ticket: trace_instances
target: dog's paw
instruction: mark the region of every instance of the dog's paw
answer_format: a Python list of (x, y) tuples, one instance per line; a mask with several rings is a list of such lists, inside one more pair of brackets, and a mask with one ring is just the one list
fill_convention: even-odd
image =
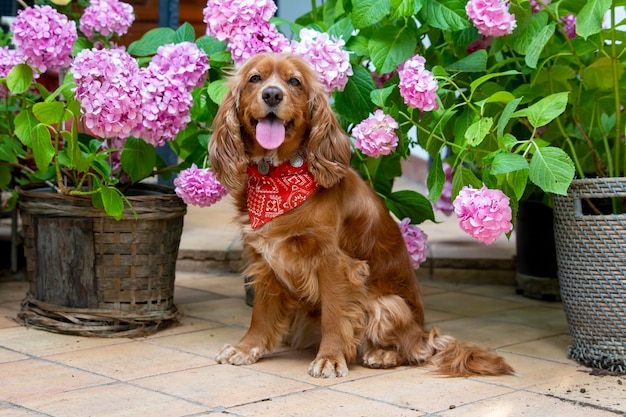
[(398, 356), (397, 352), (393, 350), (379, 349), (374, 349), (366, 352), (363, 357), (363, 365), (370, 368), (380, 369), (381, 368), (390, 368), (398, 366)]
[(253, 348), (247, 351), (235, 346), (227, 344), (217, 353), (215, 360), (219, 363), (224, 364), (228, 363), (234, 365), (250, 365), (258, 361), (262, 354), (260, 348)]
[(309, 375), (316, 378), (327, 378), (344, 377), (348, 375), (348, 368), (344, 358), (336, 359), (324, 357), (325, 358), (316, 358), (310, 365), (308, 369)]

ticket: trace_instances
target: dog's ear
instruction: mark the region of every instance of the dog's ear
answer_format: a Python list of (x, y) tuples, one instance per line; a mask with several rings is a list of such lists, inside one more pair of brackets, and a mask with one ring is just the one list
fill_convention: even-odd
[(213, 134), (209, 142), (209, 153), (212, 169), (218, 181), (230, 191), (239, 190), (245, 186), (245, 178), (247, 163), (244, 146), (241, 136), (241, 125), (238, 118), (238, 99), (239, 95), (238, 82), (236, 76), (228, 82), (231, 87), (224, 97), (213, 122)]
[(309, 169), (318, 184), (325, 188), (330, 188), (341, 180), (345, 176), (350, 165), (351, 151), (350, 140), (340, 126), (329, 102), (328, 97), (321, 83), (314, 82), (309, 93), (309, 104), (311, 116), (311, 128), (307, 148)]

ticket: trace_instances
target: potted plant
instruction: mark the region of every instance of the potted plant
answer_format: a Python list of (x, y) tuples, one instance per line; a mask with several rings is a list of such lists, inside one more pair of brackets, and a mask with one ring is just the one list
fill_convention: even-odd
[[(12, 45), (0, 48), (0, 124), (0, 186), (12, 195), (7, 205), (17, 204), (21, 213), (30, 290), (20, 317), (26, 324), (54, 331), (104, 335), (133, 335), (149, 333), (176, 319), (177, 313), (173, 298), (176, 259), (187, 201), (204, 206), (226, 193), (205, 168), (207, 135), (200, 130), (208, 121), (199, 87), (204, 85), (209, 67), (208, 55), (215, 54), (214, 71), (219, 71), (219, 55), (225, 51), (222, 44), (206, 37), (197, 39), (191, 25), (152, 31), (126, 49), (116, 45), (115, 39), (126, 32), (134, 19), (132, 5), (114, 0), (97, 0), (60, 6), (45, 4), (22, 9), (11, 26)], [(182, 171), (185, 179), (176, 191), (143, 181), (147, 178)], [(179, 156), (177, 165), (167, 167), (155, 149), (167, 145)]]
[[(618, 177), (624, 174), (623, 75), (624, 33), (619, 30), (621, 1), (602, 0), (590, 2), (579, 0), (477, 0), (440, 2), (400, 0), (333, 0), (319, 6), (313, 1), (312, 10), (292, 23), (272, 16), (275, 9), (268, 1), (254, 2), (209, 0), (204, 11), (208, 34), (225, 41), (235, 65), (259, 51), (290, 52), (307, 57), (329, 89), (336, 114), (345, 129), (354, 139), (353, 166), (370, 182), (393, 214), (413, 225), (435, 218), (434, 206), (456, 214), (461, 228), (486, 245), (512, 230), (520, 202), (534, 195), (551, 206), (552, 196), (567, 196), (574, 177)], [(393, 188), (393, 179), (402, 174), (401, 162), (416, 144), (427, 150), (431, 160), (427, 195)], [(606, 362), (610, 365), (624, 363), (623, 329), (606, 345), (621, 345), (621, 354)], [(572, 328), (574, 357), (586, 363), (580, 344), (577, 331)], [(568, 318), (577, 302), (563, 298)], [(624, 287), (622, 283), (598, 281), (601, 288)], [(288, 26), (294, 36), (288, 40), (276, 27)], [(409, 245), (416, 259), (426, 245)], [(212, 80), (208, 90), (218, 91), (223, 80)], [(620, 212), (620, 203), (613, 199), (613, 208)], [(586, 251), (590, 244), (582, 243), (579, 250)], [(559, 271), (567, 267), (560, 259)], [(219, 93), (210, 97), (219, 103)], [(583, 299), (590, 294), (580, 291)]]

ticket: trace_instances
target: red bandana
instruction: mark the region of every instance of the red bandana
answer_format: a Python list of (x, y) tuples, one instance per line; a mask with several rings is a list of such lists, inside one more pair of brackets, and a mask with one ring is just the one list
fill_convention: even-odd
[(277, 167), (269, 165), (269, 172), (265, 175), (261, 174), (256, 164), (249, 164), (247, 171), (248, 175), (247, 190), (247, 206), (252, 228), (257, 229), (269, 221), (293, 209), (308, 199), (318, 187), (313, 176), (309, 171), (306, 161), (299, 167), (293, 167), (288, 161)]

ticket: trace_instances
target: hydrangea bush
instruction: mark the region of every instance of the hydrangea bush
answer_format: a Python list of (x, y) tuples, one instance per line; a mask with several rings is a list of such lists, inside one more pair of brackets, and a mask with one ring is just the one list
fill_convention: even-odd
[[(352, 166), (367, 180), (398, 219), (414, 260), (427, 249), (420, 234), (410, 232), (417, 224), (456, 212), (462, 228), (475, 238), (488, 244), (511, 230), (520, 200), (538, 195), (548, 201), (551, 194), (564, 194), (575, 175), (623, 176), (625, 168), (623, 107), (626, 101), (623, 80), (625, 33), (616, 29), (621, 19), (617, 13), (625, 0), (446, 0), (328, 0), (319, 6), (312, 0), (312, 11), (291, 22), (275, 17), (276, 7), (272, 0), (209, 0), (202, 12), (208, 33), (196, 40), (189, 24), (175, 30), (161, 28), (149, 32), (123, 52), (118, 51), (106, 31), (124, 31), (131, 17), (114, 20), (108, 15), (86, 13), (75, 18), (83, 28), (70, 54), (55, 43), (54, 61), (32, 47), (1, 49), (0, 76), (0, 92), (5, 91), (5, 114), (19, 108), (41, 137), (25, 135), (18, 120), (8, 128), (22, 142), (13, 142), (4, 135), (0, 144), (0, 184), (8, 184), (6, 172), (25, 165), (28, 176), (54, 180), (57, 169), (74, 172), (76, 179), (98, 177), (103, 186), (97, 194), (113, 193), (125, 179), (118, 167), (134, 182), (145, 175), (167, 170), (152, 153), (154, 146), (171, 146), (182, 160), (176, 190), (184, 200), (204, 207), (224, 194), (208, 172), (206, 153), (211, 124), (226, 89), (225, 73), (259, 51), (290, 52), (309, 60), (325, 86), (338, 119), (354, 143)], [(394, 179), (402, 174), (401, 163), (418, 144), (429, 154), (428, 193), (394, 189)], [(45, 68), (65, 65), (69, 54), (75, 57), (62, 88), (52, 93), (31, 87), (30, 80)], [(72, 130), (56, 128), (58, 122), (79, 119), (96, 132), (95, 143)], [(36, 140), (47, 145), (34, 153), (35, 164), (26, 164), (22, 146)], [(118, 54), (119, 67), (105, 72), (113, 78), (100, 84), (106, 54)], [(135, 160), (143, 169), (131, 170), (128, 161), (150, 149), (148, 163)], [(109, 10), (125, 10), (113, 0), (99, 0)], [(100, 65), (86, 58), (90, 54), (104, 54)], [(71, 99), (60, 105), (55, 98), (61, 93)], [(43, 34), (28, 37), (45, 46)], [(69, 29), (60, 31), (69, 44), (72, 34)], [(50, 20), (56, 25), (66, 25), (61, 17)], [(119, 83), (115, 76), (128, 77), (129, 83)], [(80, 105), (91, 114), (81, 119)], [(15, 29), (33, 31), (24, 22)], [(53, 105), (64, 111), (51, 117)], [(81, 99), (84, 95), (94, 98), (90, 104)], [(170, 130), (157, 123), (167, 119)], [(102, 52), (98, 45), (116, 52)], [(16, 59), (28, 63), (13, 66)], [(18, 96), (22, 107), (14, 107)]]

